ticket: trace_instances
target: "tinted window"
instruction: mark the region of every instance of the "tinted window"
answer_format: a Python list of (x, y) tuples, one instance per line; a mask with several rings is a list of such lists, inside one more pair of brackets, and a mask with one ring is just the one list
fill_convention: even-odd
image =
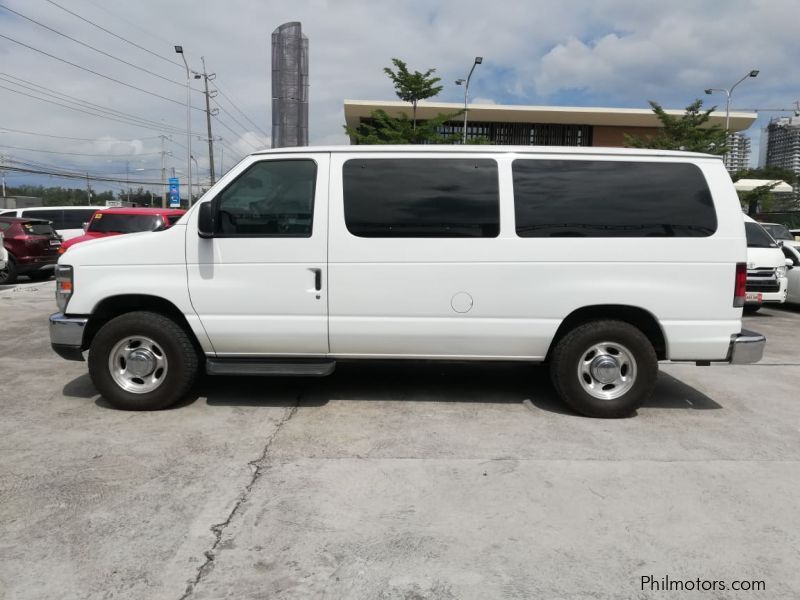
[(524, 237), (700, 237), (712, 235), (718, 225), (711, 195), (701, 171), (692, 164), (573, 160), (514, 160), (513, 168), (516, 226), (517, 235)]
[(316, 177), (316, 163), (310, 160), (286, 160), (282, 161), (264, 161), (254, 164), (225, 189), (218, 197), (217, 234), (222, 235), (310, 237), (312, 233), (314, 198)]
[(26, 222), (22, 223), (22, 227), (26, 234), (31, 235), (39, 235), (43, 236), (54, 237), (57, 235), (51, 225), (46, 222)]
[(11, 223), (5, 222), (0, 222), (0, 231), (4, 231), (10, 228), (11, 227)]
[(352, 234), (362, 237), (496, 237), (499, 232), (499, 198), (496, 161), (485, 159), (425, 159), (352, 159), (344, 163), (343, 178), (344, 206), (346, 226)]
[(92, 215), (95, 213), (96, 209), (65, 209), (63, 212), (63, 229), (81, 229), (84, 223), (88, 223), (92, 219)]
[(764, 229), (776, 240), (794, 240), (794, 238), (788, 229), (784, 225), (780, 224), (761, 224)]
[(103, 213), (98, 212), (91, 221), (87, 231), (103, 233), (131, 233), (147, 231), (153, 231), (162, 225), (161, 216), (155, 215), (144, 215)]
[(38, 210), (27, 210), (23, 211), (21, 216), (51, 221), (55, 229), (63, 229), (63, 210), (59, 209), (42, 210), (36, 209)]
[(753, 248), (776, 248), (777, 244), (760, 224), (751, 222), (745, 222), (746, 237), (747, 241), (747, 246)]

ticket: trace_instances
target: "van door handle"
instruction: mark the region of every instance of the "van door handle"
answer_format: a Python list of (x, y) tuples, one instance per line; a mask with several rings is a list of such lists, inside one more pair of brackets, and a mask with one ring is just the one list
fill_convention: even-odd
[(314, 273), (315, 281), (315, 290), (317, 291), (321, 291), (321, 287), (322, 283), (321, 281), (322, 277), (321, 269), (317, 268), (313, 268), (310, 270)]

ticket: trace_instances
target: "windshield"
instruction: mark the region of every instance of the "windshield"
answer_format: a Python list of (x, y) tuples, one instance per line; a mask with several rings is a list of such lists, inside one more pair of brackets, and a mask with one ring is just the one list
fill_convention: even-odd
[(776, 248), (777, 244), (761, 225), (757, 223), (747, 222), (745, 224), (747, 242), (747, 246), (751, 248)]
[(163, 224), (159, 215), (140, 215), (126, 214), (96, 213), (90, 224), (88, 231), (102, 233), (130, 233), (148, 231), (153, 231)]
[(794, 238), (788, 229), (788, 228), (781, 224), (761, 224), (764, 229), (776, 240), (794, 240)]

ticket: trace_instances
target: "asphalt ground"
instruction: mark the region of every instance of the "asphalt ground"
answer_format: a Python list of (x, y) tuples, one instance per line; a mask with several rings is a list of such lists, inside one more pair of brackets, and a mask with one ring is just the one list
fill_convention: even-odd
[[(344, 365), (326, 379), (207, 378), (198, 385), (197, 397), (165, 412), (133, 413), (111, 409), (95, 392), (83, 363), (66, 362), (50, 351), (46, 315), (54, 311), (53, 282), (0, 287), (0, 599), (268, 599), (298, 598), (386, 600), (526, 598), (556, 599), (667, 598), (800, 598), (800, 309), (766, 309), (745, 320), (745, 327), (768, 335), (765, 360), (753, 366), (663, 365), (654, 396), (632, 419), (592, 420), (569, 412), (556, 398), (544, 369), (525, 365)], [(716, 591), (657, 591), (650, 583), (666, 584), (665, 579), (702, 585), (716, 581)], [(731, 591), (733, 581), (763, 582), (764, 591)]]

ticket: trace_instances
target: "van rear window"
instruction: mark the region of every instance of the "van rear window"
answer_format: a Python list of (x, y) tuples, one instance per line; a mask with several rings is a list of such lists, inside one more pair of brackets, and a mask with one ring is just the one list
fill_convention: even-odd
[(711, 194), (702, 172), (694, 165), (686, 163), (574, 160), (542, 160), (518, 159), (512, 165), (515, 203), (516, 231), (520, 237), (703, 237), (712, 235), (717, 230), (717, 219)]
[(344, 207), (346, 226), (352, 234), (361, 237), (402, 237), (425, 238), (496, 237), (499, 233), (499, 195), (497, 163), (490, 159), (398, 159), (349, 159), (343, 166)]

